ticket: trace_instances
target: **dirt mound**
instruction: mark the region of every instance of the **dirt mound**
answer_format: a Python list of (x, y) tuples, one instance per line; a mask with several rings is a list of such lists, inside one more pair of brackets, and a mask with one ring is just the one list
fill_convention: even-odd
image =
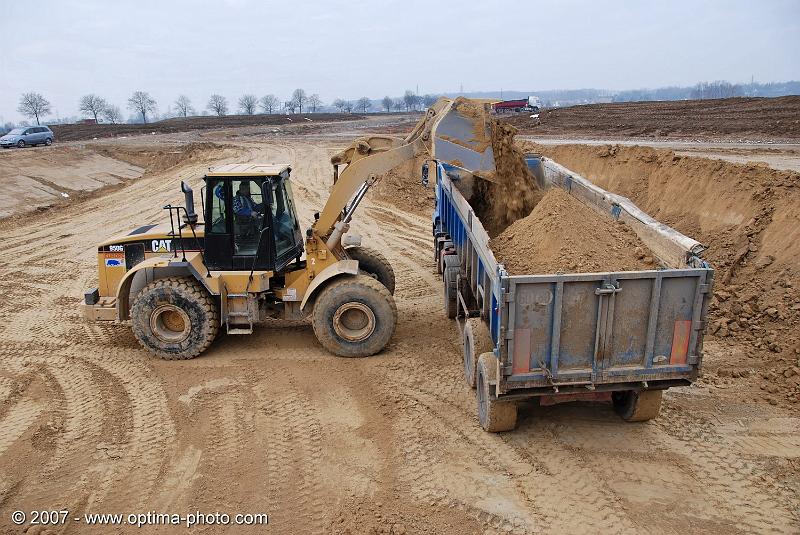
[(711, 303), (709, 334), (744, 348), (745, 362), (728, 361), (723, 365), (728, 371), (756, 365), (765, 380), (762, 385), (769, 394), (783, 396), (795, 402), (800, 401), (800, 266), (800, 174), (792, 171), (780, 171), (756, 164), (737, 164), (708, 159), (678, 156), (671, 151), (639, 147), (566, 145), (542, 146), (527, 144), (526, 149), (541, 153), (582, 174), (603, 188), (627, 196), (650, 215), (709, 246), (704, 256), (716, 270), (714, 298)]
[[(496, 236), (517, 219), (527, 216), (542, 197), (534, 178), (526, 164), (523, 153), (516, 145), (514, 139), (517, 129), (507, 124), (498, 123), (487, 111), (485, 107), (463, 98), (457, 98), (452, 107), (462, 115), (476, 119), (473, 142), (477, 143), (479, 152), (491, 145), (495, 162), (496, 172), (482, 174), (486, 180), (476, 180), (470, 202), (490, 236)], [(485, 124), (489, 124), (490, 138), (486, 133)]]
[(540, 135), (593, 137), (620, 136), (686, 139), (691, 138), (742, 140), (780, 139), (795, 140), (800, 137), (800, 95), (775, 98), (738, 98), (711, 100), (636, 102), (583, 105), (543, 110), (535, 120), (528, 114), (521, 114), (502, 119), (519, 128), (523, 133)]
[(430, 216), (434, 203), (435, 194), (432, 183), (428, 189), (421, 184), (421, 171), (425, 158), (421, 156), (399, 165), (383, 175), (373, 188), (373, 194), (375, 199), (389, 205), (421, 215)]
[(551, 188), (527, 217), (517, 220), (491, 241), (491, 246), (499, 262), (503, 263), (511, 275), (554, 273), (559, 271), (577, 272), (631, 271), (657, 268), (655, 260), (649, 251), (628, 226), (621, 222), (604, 217), (559, 188)]
[(310, 114), (269, 114), (247, 115), (233, 115), (221, 117), (205, 117), (173, 118), (145, 124), (52, 125), (56, 141), (88, 140), (98, 138), (108, 138), (112, 137), (142, 135), (154, 133), (173, 133), (191, 131), (250, 126), (267, 126), (293, 124), (302, 124), (311, 122), (322, 123), (358, 120), (363, 119), (364, 115), (332, 113), (314, 113)]
[(133, 164), (143, 168), (149, 173), (160, 172), (176, 166), (204, 161), (213, 159), (227, 148), (223, 145), (207, 142), (201, 142), (167, 147), (128, 145), (93, 145), (89, 147), (95, 151), (106, 156)]

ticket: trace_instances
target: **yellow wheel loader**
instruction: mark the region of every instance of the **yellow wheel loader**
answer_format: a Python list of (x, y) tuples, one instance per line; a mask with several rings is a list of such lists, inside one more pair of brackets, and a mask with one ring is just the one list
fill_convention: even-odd
[(310, 228), (303, 232), (297, 219), (291, 186), (289, 165), (233, 164), (212, 168), (204, 177), (202, 218), (195, 213), (192, 188), (181, 182), (186, 206), (166, 205), (170, 223), (143, 226), (98, 245), (99, 287), (85, 293), (82, 313), (91, 321), (131, 321), (133, 333), (143, 346), (164, 359), (190, 359), (206, 350), (223, 327), (229, 334), (251, 334), (255, 324), (268, 318), (297, 320), (310, 316), (315, 336), (328, 351), (344, 357), (365, 357), (381, 351), (392, 337), (398, 316), (393, 296), (395, 282), (393, 269), (381, 252), (360, 245), (360, 238), (345, 235), (357, 207), (379, 175), (419, 155), (435, 157), (433, 145), (437, 125), (450, 123), (442, 149), (450, 159), (473, 162), (472, 169), (480, 169), (485, 155), (472, 152), (465, 140), (475, 132), (474, 119), (450, 113), (453, 101), (440, 98), (405, 139), (376, 136), (360, 139), (332, 158), (335, 179), (328, 200)]

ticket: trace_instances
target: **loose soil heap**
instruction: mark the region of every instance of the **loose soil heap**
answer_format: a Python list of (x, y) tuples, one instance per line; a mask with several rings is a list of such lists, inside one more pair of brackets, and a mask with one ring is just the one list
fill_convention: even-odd
[[(523, 153), (514, 142), (517, 129), (507, 124), (500, 124), (491, 117), (485, 108), (467, 99), (459, 98), (454, 101), (453, 107), (459, 114), (477, 119), (472, 142), (478, 143), (478, 150), (484, 150), (491, 144), (495, 162), (496, 172), (483, 174), (487, 180), (476, 180), (472, 197), (470, 202), (490, 236), (496, 236), (517, 219), (528, 215), (542, 197), (534, 178), (525, 162)], [(491, 138), (487, 139), (485, 124), (488, 124)]]
[(629, 227), (622, 222), (609, 219), (591, 209), (560, 188), (551, 188), (527, 217), (517, 220), (491, 241), (491, 246), (499, 262), (503, 263), (511, 275), (555, 273), (560, 271), (571, 272), (632, 271), (656, 268), (655, 261), (646, 247)]
[(392, 206), (429, 217), (433, 207), (435, 195), (432, 184), (427, 190), (420, 182), (422, 165), (425, 161), (425, 157), (418, 157), (394, 168), (383, 175), (373, 188), (374, 198)]
[(146, 169), (148, 173), (160, 172), (178, 165), (211, 161), (221, 156), (226, 147), (215, 143), (206, 142), (188, 143), (190, 144), (161, 147), (150, 145), (88, 145), (88, 147), (99, 153), (112, 158), (130, 163)]
[(702, 242), (709, 247), (704, 256), (716, 271), (708, 334), (739, 349), (731, 352), (731, 358), (713, 368), (720, 376), (749, 374), (756, 370), (761, 376), (761, 386), (770, 402), (789, 401), (800, 402), (800, 218), (800, 174), (790, 171), (780, 171), (756, 164), (736, 164), (715, 160), (679, 156), (670, 151), (639, 147), (566, 145), (542, 146), (527, 144), (525, 148), (550, 157), (608, 190), (628, 197), (651, 216)]

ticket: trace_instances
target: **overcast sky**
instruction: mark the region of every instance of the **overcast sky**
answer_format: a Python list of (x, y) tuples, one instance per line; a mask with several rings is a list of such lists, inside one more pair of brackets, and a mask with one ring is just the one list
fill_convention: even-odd
[(245, 92), (260, 96), (272, 93), (285, 100), (296, 86), (318, 94), (327, 103), (336, 98), (400, 96), (406, 88), (426, 93), (453, 91), (558, 89), (586, 87), (620, 89), (692, 84), (704, 80), (725, 79), (734, 82), (800, 80), (800, 0), (724, 1), (506, 1), (468, 0), (449, 2), (407, 0), (389, 1), (222, 1), (0, 0), (0, 121), (20, 121), (16, 108), (22, 91), (41, 91), (61, 117), (78, 114), (78, 97), (93, 91), (125, 110), (127, 98), (135, 90), (149, 91), (163, 113), (179, 94), (189, 95), (196, 109), (204, 108), (212, 91), (223, 94), (232, 103)]

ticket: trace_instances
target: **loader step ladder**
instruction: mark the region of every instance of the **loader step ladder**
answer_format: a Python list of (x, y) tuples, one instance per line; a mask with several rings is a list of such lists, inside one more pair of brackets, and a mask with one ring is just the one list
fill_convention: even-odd
[[(226, 329), (228, 334), (252, 334), (253, 330), (253, 319), (251, 315), (249, 299), (252, 297), (246, 293), (232, 293), (225, 296), (226, 301), (225, 306), (226, 313), (224, 314), (225, 318)], [(246, 311), (237, 311), (227, 312), (230, 308), (231, 301), (244, 299)]]

